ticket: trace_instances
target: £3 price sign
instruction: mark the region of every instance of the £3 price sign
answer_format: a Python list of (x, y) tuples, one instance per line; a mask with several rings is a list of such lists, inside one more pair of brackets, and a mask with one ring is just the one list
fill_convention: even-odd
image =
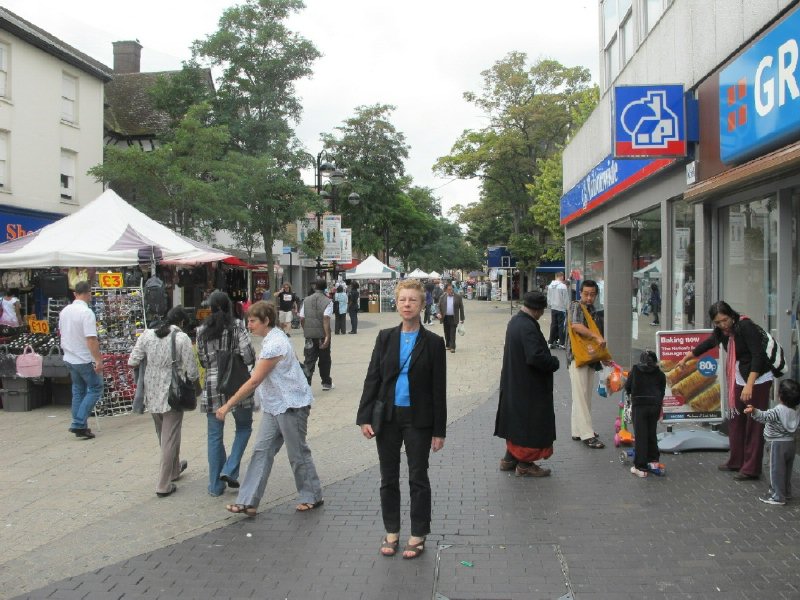
[(119, 288), (123, 287), (123, 278), (122, 273), (116, 272), (108, 272), (104, 273), (99, 273), (99, 283), (101, 288)]

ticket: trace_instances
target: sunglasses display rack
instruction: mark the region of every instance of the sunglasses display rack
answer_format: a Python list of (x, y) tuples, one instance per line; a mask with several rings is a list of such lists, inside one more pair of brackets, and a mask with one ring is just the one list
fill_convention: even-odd
[(132, 368), (128, 367), (128, 359), (138, 337), (144, 330), (146, 321), (144, 308), (143, 291), (141, 287), (125, 287), (121, 288), (92, 288), (92, 306), (97, 319), (97, 326), (103, 363), (104, 391), (94, 410), (95, 416), (113, 416), (131, 413), (135, 389), (135, 381)]
[(54, 298), (48, 298), (47, 313), (47, 319), (50, 331), (52, 332), (56, 332), (58, 328), (59, 314), (62, 309), (71, 302), (66, 298)]

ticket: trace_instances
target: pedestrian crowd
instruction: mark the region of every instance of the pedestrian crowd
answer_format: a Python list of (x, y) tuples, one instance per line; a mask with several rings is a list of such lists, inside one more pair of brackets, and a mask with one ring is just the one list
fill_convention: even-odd
[[(243, 319), (236, 319), (229, 296), (217, 290), (208, 297), (210, 313), (197, 330), (196, 358), (187, 330), (190, 318), (181, 306), (174, 307), (156, 327), (144, 331), (131, 353), (129, 364), (137, 369), (137, 395), (133, 411), (151, 413), (162, 453), (155, 491), (160, 498), (171, 495), (188, 464), (179, 458), (183, 411), (175, 399), (176, 380), (195, 385), (201, 411), (207, 415), (209, 495), (221, 496), (227, 487), (238, 490), (236, 501), (225, 506), (229, 512), (255, 517), (277, 453), (285, 445), (298, 493), (297, 512), (308, 512), (323, 505), (322, 488), (306, 437), (313, 396), (310, 383), (318, 366), (323, 393), (332, 389), (331, 335), (346, 333), (346, 316), (350, 314), (350, 334), (358, 333), (359, 284), (337, 285), (328, 296), (326, 282), (321, 279), (301, 302), (287, 283), (271, 299), (250, 304)], [(379, 553), (413, 560), (422, 554), (431, 528), (431, 486), (428, 474), (430, 452), (439, 452), (445, 445), (447, 414), (446, 354), (456, 352), (456, 339), (465, 322), (464, 302), (451, 283), (442, 288), (404, 279), (395, 286), (394, 296), (400, 324), (378, 333), (366, 373), (355, 422), (366, 439), (375, 439), (380, 468), (380, 506), (385, 530)], [(561, 272), (543, 293), (536, 291), (524, 294), (520, 310), (507, 324), (494, 434), (507, 442), (498, 467), (519, 477), (548, 477), (552, 471), (540, 464), (552, 456), (556, 433), (552, 379), (562, 363), (550, 350), (564, 348), (572, 395), (570, 426), (572, 439), (593, 450), (606, 447), (593, 427), (591, 405), (598, 368), (611, 360), (603, 333), (602, 315), (593, 307), (600, 288), (592, 279), (581, 282), (579, 299), (571, 300)], [(730, 422), (730, 455), (720, 470), (736, 472), (737, 481), (759, 478), (765, 441), (770, 441), (770, 489), (761, 501), (781, 506), (791, 497), (791, 478), (800, 389), (796, 381), (782, 380), (779, 389), (780, 405), (767, 409), (774, 371), (764, 351), (760, 327), (722, 301), (708, 309), (714, 333), (680, 360), (679, 366), (719, 344), (727, 349), (730, 390), (726, 409)], [(59, 324), (65, 359), (73, 380), (71, 433), (91, 440), (88, 418), (102, 387), (99, 347), (88, 282), (79, 282), (73, 303), (61, 312)], [(631, 401), (636, 440), (634, 464), (630, 472), (640, 478), (657, 471), (659, 456), (656, 429), (662, 409), (666, 383), (655, 352), (645, 351), (624, 384)], [(410, 536), (401, 552), (400, 449), (406, 452), (410, 498)], [(245, 474), (240, 478), (241, 459), (253, 433), (253, 410), (263, 413)], [(304, 334), (303, 361), (296, 356), (288, 338), (296, 319)], [(230, 454), (224, 447), (224, 426), (228, 413), (233, 415), (234, 431)], [(547, 340), (538, 323), (549, 305), (552, 317)], [(442, 322), (443, 337), (425, 327), (435, 318)], [(256, 354), (247, 331), (264, 339)], [(206, 371), (201, 389), (198, 362)]]

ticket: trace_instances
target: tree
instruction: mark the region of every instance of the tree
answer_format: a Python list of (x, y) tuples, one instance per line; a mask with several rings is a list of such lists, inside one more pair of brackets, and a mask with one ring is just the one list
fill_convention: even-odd
[(395, 106), (380, 104), (355, 108), (355, 115), (336, 128), (338, 135), (322, 134), (324, 146), (333, 158), (338, 168), (345, 170), (350, 183), (360, 197), (360, 203), (355, 209), (343, 203), (341, 212), (345, 221), (353, 230), (353, 247), (366, 253), (376, 253), (387, 244), (387, 237), (393, 231), (400, 233), (399, 226), (407, 216), (404, 212), (403, 188), (408, 184), (405, 174), (404, 160), (408, 157), (408, 148), (403, 134), (396, 129), (389, 119)]
[(104, 163), (88, 170), (98, 181), (112, 182), (112, 187), (134, 202), (138, 208), (156, 220), (186, 236), (207, 239), (216, 223), (229, 212), (227, 205), (220, 203), (213, 182), (218, 173), (222, 171), (230, 138), (226, 127), (210, 125), (210, 105), (203, 103), (191, 107), (172, 134), (172, 140), (147, 153), (135, 146), (123, 149), (112, 147), (106, 149)]
[[(488, 121), (487, 126), (477, 131), (467, 130), (457, 140), (449, 155), (439, 158), (433, 169), (445, 175), (463, 178), (479, 178), (482, 182), (481, 203), (492, 206), (486, 212), (494, 218), (504, 220), (506, 214), (510, 220), (511, 230), (503, 242), (514, 246), (524, 257), (522, 267), (531, 266), (539, 261), (547, 237), (546, 230), (528, 214), (534, 200), (527, 191), (538, 175), (543, 161), (558, 152), (573, 129), (576, 116), (585, 106), (586, 89), (590, 89), (590, 72), (582, 67), (566, 67), (553, 60), (538, 60), (528, 68), (525, 53), (512, 52), (483, 73), (483, 88), (480, 94), (469, 92), (464, 94), (465, 99), (482, 110)], [(470, 235), (474, 238), (487, 237), (485, 231)], [(464, 210), (467, 221), (474, 223), (468, 212)]]
[(293, 133), (291, 124), (299, 120), (302, 107), (295, 91), (295, 82), (311, 74), (311, 64), (321, 55), (312, 43), (287, 28), (284, 23), (290, 16), (306, 7), (301, 0), (246, 0), (243, 4), (226, 9), (219, 21), (219, 30), (192, 45), (193, 56), (196, 61), (205, 61), (223, 70), (218, 85), (216, 109), (222, 123), (228, 125), (234, 144), (243, 152), (253, 155), (267, 153), (282, 163), (291, 152)]

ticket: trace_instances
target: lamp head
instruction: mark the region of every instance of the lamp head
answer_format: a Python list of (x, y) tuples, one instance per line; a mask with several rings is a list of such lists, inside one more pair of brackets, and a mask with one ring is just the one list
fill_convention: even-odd
[(345, 181), (345, 173), (338, 169), (335, 169), (328, 174), (329, 179), (331, 184), (335, 186), (339, 185)]
[(360, 196), (356, 192), (352, 192), (348, 197), (348, 201), (350, 205), (355, 206), (359, 204), (360, 200)]

